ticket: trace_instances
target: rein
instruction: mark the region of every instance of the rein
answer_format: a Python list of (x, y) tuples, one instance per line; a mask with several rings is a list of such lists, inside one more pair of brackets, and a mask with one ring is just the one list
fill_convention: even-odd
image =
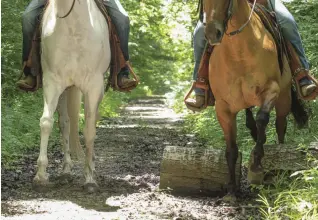
[[(233, 36), (242, 32), (243, 30), (247, 25), (250, 21), (255, 8), (256, 2), (256, 0), (254, 0), (254, 1), (251, 12), (247, 21), (238, 29), (229, 33), (226, 32), (227, 30), (228, 23), (231, 19), (233, 14), (232, 12), (233, 8), (233, 0), (230, 0), (230, 1), (227, 12), (227, 17), (224, 22), (225, 29), (225, 34), (229, 36)], [(200, 15), (204, 13), (204, 11), (203, 0), (201, 0), (199, 1), (198, 10), (200, 10)]]
[(255, 8), (256, 2), (256, 0), (254, 0), (254, 1), (251, 12), (247, 21), (238, 29), (229, 33), (226, 32), (228, 24), (228, 21), (231, 20), (232, 14), (233, 4), (233, 0), (230, 0), (230, 2), (228, 10), (228, 16), (226, 20), (225, 21), (225, 34), (229, 36), (233, 36), (242, 32), (243, 30), (247, 25), (250, 21)]
[(75, 3), (76, 0), (73, 0), (73, 2), (70, 9), (69, 10), (66, 15), (65, 15), (61, 17), (57, 15), (58, 18), (65, 18), (70, 14), (74, 7)]

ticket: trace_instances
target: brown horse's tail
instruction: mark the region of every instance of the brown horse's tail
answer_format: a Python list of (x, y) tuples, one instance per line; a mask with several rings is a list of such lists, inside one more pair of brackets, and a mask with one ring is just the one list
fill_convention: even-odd
[(297, 92), (295, 88), (292, 88), (291, 91), (292, 103), (291, 107), (291, 111), (298, 126), (298, 128), (303, 128), (307, 125), (309, 118), (309, 114), (308, 109), (307, 109), (303, 100), (299, 99), (298, 98)]

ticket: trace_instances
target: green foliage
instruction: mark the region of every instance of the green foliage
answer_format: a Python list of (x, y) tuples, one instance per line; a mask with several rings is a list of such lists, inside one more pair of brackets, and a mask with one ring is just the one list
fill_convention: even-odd
[[(21, 57), (22, 35), (20, 34), (21, 30), (21, 16), (24, 9), (29, 1), (13, 1), (3, 0), (1, 5), (2, 7), (1, 14), (2, 20), (1, 27), (2, 37), (1, 52), (2, 56), (1, 69), (1, 84), (2, 88), (1, 99), (2, 103), (1, 108), (2, 113), (1, 118), (1, 128), (2, 132), (1, 139), (1, 143), (2, 163), (5, 165), (11, 162), (11, 159), (15, 159), (22, 152), (28, 149), (33, 148), (39, 145), (40, 130), (39, 123), (43, 107), (42, 95), (41, 91), (35, 94), (27, 94), (16, 89), (15, 82), (17, 81), (20, 74), (21, 66)], [(53, 140), (57, 134), (56, 129), (53, 132)]]
[(296, 172), (290, 176), (284, 173), (275, 177), (273, 186), (260, 187), (259, 197), (258, 201), (261, 205), (260, 212), (264, 219), (304, 219), (308, 220), (312, 219), (318, 219), (318, 167), (314, 168), (316, 169), (311, 169), (303, 171)]
[[(180, 30), (176, 29), (176, 25), (181, 21), (185, 11), (191, 11), (190, 7), (192, 4), (187, 5), (181, 1), (171, 1), (168, 5), (168, 1), (160, 0), (148, 0), (140, 1), (128, 0), (122, 2), (129, 14), (131, 26), (130, 47), (131, 60), (135, 69), (141, 80), (140, 86), (150, 90), (156, 94), (163, 94), (171, 89), (175, 85), (179, 84), (180, 80), (183, 80), (185, 75), (187, 79), (191, 75), (187, 71), (191, 70), (191, 62), (192, 54), (188, 53), (191, 46), (189, 36), (187, 42), (181, 41), (173, 34), (174, 30), (177, 34)], [(190, 21), (185, 28), (187, 35), (189, 26), (192, 26)]]
[[(19, 95), (14, 85), (15, 82), (17, 81), (20, 74), (22, 57), (22, 34), (16, 34), (21, 32), (21, 16), (24, 9), (28, 2), (27, 0), (21, 1), (13, 1), (3, 0), (1, 6), (1, 19), (2, 17), (1, 28), (2, 37), (1, 46), (1, 80), (2, 92), (1, 94), (2, 102), (8, 102), (13, 101), (14, 98)], [(17, 7), (13, 7), (14, 4)]]
[[(42, 96), (39, 92), (38, 94), (21, 94), (14, 99), (9, 103), (2, 103), (1, 110), (2, 114), (1, 121), (2, 132), (1, 139), (1, 146), (2, 161), (3, 165), (11, 164), (11, 161), (19, 157), (21, 153), (22, 153), (29, 149), (36, 148), (39, 146), (40, 134), (40, 128), (39, 123), (42, 112), (43, 106)], [(59, 126), (55, 122), (53, 131), (51, 137), (51, 145), (56, 143), (59, 137), (57, 127)], [(57, 123), (57, 119), (55, 116), (55, 120)]]
[(316, 22), (318, 19), (318, 0), (310, 0), (305, 3), (301, 0), (296, 0), (291, 3), (286, 3), (286, 5), (290, 10), (294, 16), (296, 21), (298, 24), (306, 53), (307, 57), (312, 65), (311, 72), (313, 74), (318, 77), (318, 52), (317, 54), (318, 48), (318, 23)]

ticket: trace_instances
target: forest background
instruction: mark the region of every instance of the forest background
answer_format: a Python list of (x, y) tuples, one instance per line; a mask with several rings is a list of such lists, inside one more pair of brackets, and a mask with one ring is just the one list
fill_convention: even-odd
[[(133, 98), (149, 95), (165, 95), (169, 98), (171, 106), (178, 112), (187, 113), (184, 128), (186, 132), (195, 133), (209, 147), (224, 147), (223, 135), (215, 116), (214, 108), (210, 108), (199, 114), (193, 114), (187, 111), (183, 103), (183, 97), (191, 84), (194, 61), (193, 57), (192, 38), (193, 31), (198, 19), (197, 8), (197, 1), (183, 0), (123, 0), (122, 4), (129, 14), (131, 27), (130, 40), (129, 46), (131, 61), (135, 71), (140, 78), (140, 85), (130, 94), (121, 93), (110, 91), (106, 93), (100, 108), (103, 117), (116, 117), (119, 108)], [(39, 121), (43, 108), (42, 90), (32, 93), (27, 93), (17, 90), (15, 84), (21, 74), (21, 51), (22, 45), (21, 16), (29, 0), (1, 0), (1, 87), (1, 166), (11, 166), (12, 162), (18, 160), (26, 151), (39, 147), (40, 133)], [(274, 219), (288, 216), (294, 220), (304, 216), (309, 219), (318, 217), (318, 169), (309, 169), (292, 177), (283, 173), (278, 176), (273, 187), (255, 187), (259, 195), (259, 203), (264, 207), (259, 210), (265, 218)], [(295, 17), (298, 24), (304, 44), (306, 53), (312, 65), (311, 73), (318, 78), (318, 0), (296, 0), (285, 4)], [(318, 141), (318, 101), (308, 103), (312, 112), (309, 129), (301, 130), (296, 130), (291, 117), (288, 125), (287, 142), (306, 149), (310, 142)], [(253, 141), (245, 127), (245, 114), (238, 114), (238, 143), (246, 161), (253, 146)], [(274, 143), (276, 139), (273, 112), (268, 129), (268, 143)], [(50, 147), (54, 147), (59, 141), (58, 127), (56, 123), (54, 129), (50, 143)], [(81, 112), (81, 125), (83, 122), (83, 112)]]

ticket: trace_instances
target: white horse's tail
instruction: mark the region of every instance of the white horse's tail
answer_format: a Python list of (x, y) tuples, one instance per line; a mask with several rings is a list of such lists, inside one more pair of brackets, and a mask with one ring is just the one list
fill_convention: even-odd
[(70, 151), (72, 159), (83, 159), (84, 157), (84, 152), (82, 147), (80, 143), (79, 134), (79, 115), (81, 107), (81, 101), (82, 95), (80, 90), (74, 86), (67, 90), (67, 97), (68, 113), (70, 121)]

